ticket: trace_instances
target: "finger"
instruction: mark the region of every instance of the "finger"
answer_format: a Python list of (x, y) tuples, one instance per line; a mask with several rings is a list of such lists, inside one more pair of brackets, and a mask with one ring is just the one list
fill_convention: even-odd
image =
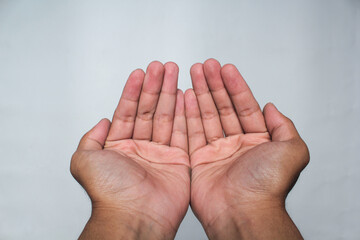
[(156, 108), (160, 93), (163, 79), (164, 69), (163, 65), (159, 62), (155, 61), (150, 63), (147, 69), (140, 97), (134, 128), (133, 139), (144, 140), (151, 140), (153, 123), (153, 116)]
[(203, 127), (199, 108), (197, 100), (194, 92), (192, 89), (188, 89), (185, 93), (185, 111), (187, 126), (188, 137), (189, 149), (189, 153), (190, 155), (195, 151), (200, 148), (206, 145), (206, 141), (205, 134)]
[(111, 123), (108, 119), (102, 119), (98, 124), (94, 126), (91, 130), (84, 135), (80, 141), (78, 148), (78, 150), (99, 150), (103, 149), (110, 127)]
[(181, 90), (177, 90), (176, 106), (175, 110), (174, 123), (172, 131), (171, 140), (170, 146), (177, 147), (182, 149), (186, 152), (188, 153), (187, 131), (187, 127), (186, 122), (184, 104), (184, 95), (182, 91)]
[[(298, 160), (296, 161), (302, 169), (309, 163), (310, 157), (308, 148), (304, 141), (301, 138), (292, 121), (277, 110), (277, 109), (272, 103), (268, 103), (264, 108), (264, 114), (266, 122), (266, 125), (273, 141), (277, 142), (280, 141), (287, 141), (291, 142), (291, 150), (293, 154), (292, 160)], [(292, 164), (295, 162), (291, 160)]]
[(141, 69), (137, 69), (131, 73), (126, 83), (121, 97), (118, 105), (114, 113), (112, 122), (108, 138), (109, 141), (116, 140), (127, 139), (131, 138), (134, 130), (135, 120), (141, 89), (144, 79), (145, 74)]
[(178, 67), (175, 63), (169, 62), (164, 65), (164, 78), (160, 95), (159, 99), (154, 116), (153, 122), (153, 126), (152, 141), (162, 144), (166, 145), (170, 144), (172, 130), (174, 119), (174, 115), (175, 109), (177, 88), (178, 74)]
[(291, 120), (286, 117), (281, 113), (277, 110), (277, 109), (272, 103), (268, 103), (264, 108), (264, 114), (266, 122), (266, 125), (271, 136), (273, 141), (286, 141), (291, 139), (298, 138), (300, 137), (294, 125)]
[(242, 127), (245, 133), (255, 133), (266, 132), (266, 128), (264, 118), (262, 114), (261, 110), (251, 91), (235, 66), (231, 64), (226, 64), (221, 70), (221, 74), (226, 88), (229, 94), (234, 105)]
[(220, 73), (221, 69), (220, 63), (214, 59), (208, 59), (204, 64), (204, 73), (206, 78), (207, 84), (210, 90), (220, 116), (222, 127), (226, 136), (229, 136), (242, 133), (243, 132), (238, 118), (230, 98), (226, 90)]
[(223, 137), (223, 131), (220, 120), (219, 115), (206, 82), (203, 70), (203, 65), (199, 63), (192, 66), (190, 71), (191, 75), (192, 83), (199, 107), (202, 121), (204, 129), (207, 142), (211, 142)]

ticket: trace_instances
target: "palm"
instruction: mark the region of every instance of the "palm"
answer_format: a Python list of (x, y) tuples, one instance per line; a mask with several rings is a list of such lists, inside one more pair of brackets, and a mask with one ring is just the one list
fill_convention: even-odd
[(142, 213), (158, 222), (163, 226), (174, 228), (181, 220), (189, 202), (189, 171), (187, 166), (182, 164), (176, 164), (169, 162), (168, 159), (175, 159), (179, 163), (182, 161), (186, 163), (188, 157), (186, 152), (178, 148), (153, 143), (149, 141), (139, 140), (122, 140), (118, 141), (107, 141), (104, 150), (93, 152), (92, 157), (97, 160), (92, 162), (93, 166), (88, 166), (93, 170), (91, 179), (96, 183), (90, 191), (95, 196), (90, 196), (95, 203), (100, 201), (104, 204), (104, 198), (109, 204), (121, 203), (128, 207), (130, 211), (139, 211), (136, 209), (142, 209)]
[[(192, 161), (196, 162), (200, 161), (197, 166), (193, 167), (192, 174), (192, 207), (197, 214), (201, 217), (204, 222), (210, 222), (221, 214), (231, 206), (242, 204), (247, 204), (248, 200), (259, 201), (261, 196), (265, 199), (279, 193), (282, 189), (274, 188), (276, 181), (281, 182), (277, 175), (280, 165), (275, 163), (279, 158), (270, 158), (276, 150), (276, 156), (279, 157), (281, 150), (277, 147), (278, 143), (271, 142), (268, 133), (253, 134), (241, 134), (217, 140), (193, 153), (192, 157)], [(211, 159), (211, 162), (200, 164), (201, 159)], [(208, 209), (212, 209), (211, 215), (207, 215)], [(209, 202), (207, 199), (213, 199)]]

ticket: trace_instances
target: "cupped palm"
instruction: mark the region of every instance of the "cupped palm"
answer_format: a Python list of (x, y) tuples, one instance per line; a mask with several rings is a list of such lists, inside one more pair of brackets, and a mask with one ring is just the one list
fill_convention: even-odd
[[(291, 121), (281, 114), (271, 103), (264, 108), (264, 113), (260, 110), (259, 106), (241, 75), (233, 65), (226, 65), (222, 68), (216, 60), (211, 59), (202, 64), (196, 64), (191, 68), (191, 73), (194, 90), (187, 90), (185, 94), (185, 100), (189, 139), (189, 151), (192, 170), (191, 185), (191, 206), (194, 212), (206, 229), (223, 215), (230, 215), (229, 212), (239, 212), (253, 206), (268, 206), (283, 205), (287, 193), (291, 188), (301, 170), (305, 167), (308, 160), (308, 154), (306, 146), (299, 136)], [(294, 156), (294, 152), (300, 154)]]

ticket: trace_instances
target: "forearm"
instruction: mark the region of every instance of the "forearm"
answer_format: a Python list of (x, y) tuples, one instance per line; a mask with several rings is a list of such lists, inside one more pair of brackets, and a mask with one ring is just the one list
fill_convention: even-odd
[(231, 211), (230, 214), (225, 214), (214, 221), (211, 225), (207, 227), (206, 232), (210, 240), (221, 239), (263, 239), (261, 240), (268, 239), (303, 239), (299, 231), (283, 207), (277, 208), (266, 208), (252, 209), (248, 211), (243, 211), (239, 213), (236, 211)]
[(117, 212), (112, 209), (93, 210), (91, 216), (79, 238), (79, 240), (91, 240), (100, 239), (104, 240), (111, 239), (173, 239), (175, 234), (176, 233), (167, 233), (163, 232), (161, 227), (155, 222), (148, 219), (143, 219), (139, 216), (135, 216), (127, 214)]

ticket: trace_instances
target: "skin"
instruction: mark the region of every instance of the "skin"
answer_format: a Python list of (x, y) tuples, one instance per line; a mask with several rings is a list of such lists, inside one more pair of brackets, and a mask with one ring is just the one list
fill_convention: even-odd
[(191, 207), (203, 226), (210, 239), (302, 239), (300, 233), (286, 212), (285, 207), (285, 198), (295, 183), (301, 171), (307, 164), (309, 160), (309, 153), (307, 147), (300, 137), (292, 122), (278, 111), (273, 104), (266, 104), (263, 113), (246, 83), (234, 65), (229, 64), (222, 67), (215, 59), (209, 59), (203, 64), (196, 64), (191, 67), (191, 73), (193, 88), (186, 91), (185, 96), (186, 115), (189, 139), (189, 152), (192, 170), (191, 193)]
[(300, 233), (285, 210), (285, 199), (302, 170), (309, 161), (308, 149), (297, 132), (292, 122), (278, 111), (273, 104), (266, 104), (263, 113), (247, 85), (235, 66), (229, 64), (222, 67), (215, 59), (209, 59), (203, 64), (195, 64), (191, 69), (193, 88), (186, 91), (185, 96), (177, 87), (178, 68), (176, 64), (153, 62), (148, 66), (146, 74), (141, 70), (135, 70), (129, 77), (111, 123), (106, 119), (101, 120), (94, 128), (84, 135), (72, 159), (71, 172), (75, 178), (86, 190), (92, 201), (92, 214), (79, 239), (173, 239), (190, 203), (194, 212), (202, 224), (210, 239), (302, 239)]
[(147, 69), (146, 74), (141, 70), (135, 70), (129, 77), (113, 117), (112, 123), (105, 118), (101, 121), (83, 137), (76, 152), (74, 153), (71, 164), (71, 172), (75, 178), (84, 188), (92, 200), (92, 215), (79, 239), (173, 239), (181, 221), (187, 211), (190, 199), (190, 175), (183, 93), (177, 89), (178, 68), (176, 64), (169, 62), (164, 65), (159, 62), (152, 62)]

